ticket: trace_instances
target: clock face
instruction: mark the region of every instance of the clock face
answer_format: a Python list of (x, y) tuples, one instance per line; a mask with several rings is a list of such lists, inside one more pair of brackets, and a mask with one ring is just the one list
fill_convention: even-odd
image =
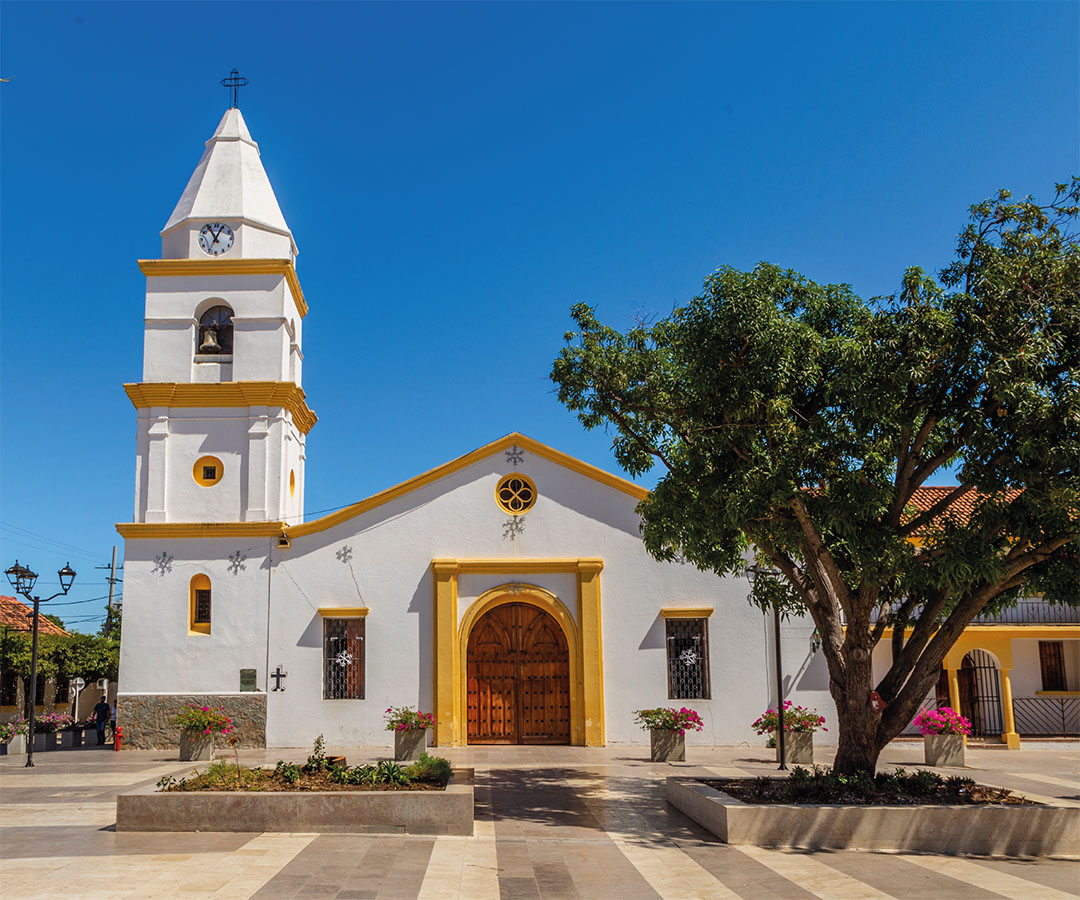
[(199, 234), (199, 246), (208, 254), (214, 256), (222, 255), (230, 249), (233, 243), (233, 232), (225, 223), (204, 224)]

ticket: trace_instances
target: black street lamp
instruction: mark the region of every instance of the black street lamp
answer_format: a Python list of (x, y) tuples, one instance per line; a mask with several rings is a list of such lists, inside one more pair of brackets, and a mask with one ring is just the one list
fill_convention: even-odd
[(5, 572), (13, 589), (33, 603), (32, 642), (31, 676), (30, 680), (27, 755), (26, 767), (33, 767), (33, 748), (37, 679), (39, 604), (68, 593), (76, 576), (76, 572), (67, 563), (58, 573), (61, 591), (45, 598), (30, 594), (39, 575), (26, 566), (22, 566), (17, 562)]
[[(786, 758), (785, 724), (781, 649), (780, 640), (780, 612), (778, 602), (774, 601), (773, 605), (777, 702), (778, 725), (777, 734), (777, 742), (779, 761), (778, 770), (787, 771)], [(777, 578), (781, 573), (779, 569), (761, 566), (756, 563), (746, 568), (745, 572), (752, 586), (758, 577), (773, 579)]]

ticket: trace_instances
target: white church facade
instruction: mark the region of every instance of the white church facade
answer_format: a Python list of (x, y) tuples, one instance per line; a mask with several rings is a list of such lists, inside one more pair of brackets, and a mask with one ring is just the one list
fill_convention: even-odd
[[(710, 745), (762, 742), (749, 725), (774, 700), (773, 655), (766, 619), (747, 603), (748, 583), (653, 559), (643, 547), (635, 508), (645, 490), (516, 432), (401, 484), (311, 522), (303, 519), (307, 435), (317, 422), (302, 388), (302, 326), (308, 308), (295, 268), (297, 248), (238, 108), (224, 116), (162, 233), (162, 258), (138, 262), (147, 279), (143, 380), (124, 386), (138, 414), (134, 520), (117, 526), (125, 541), (125, 594), (117, 717), (129, 747), (175, 747), (178, 735), (169, 721), (181, 705), (193, 699), (226, 707), (247, 746), (308, 746), (320, 732), (331, 746), (384, 746), (390, 742), (382, 721), (386, 707), (412, 705), (437, 715), (432, 741), (439, 746), (492, 743), (643, 744), (649, 737), (633, 723), (633, 710), (659, 706), (693, 707), (706, 724), (689, 742)], [(785, 693), (833, 719), (824, 660), (811, 649), (811, 626), (795, 622), (784, 629)]]

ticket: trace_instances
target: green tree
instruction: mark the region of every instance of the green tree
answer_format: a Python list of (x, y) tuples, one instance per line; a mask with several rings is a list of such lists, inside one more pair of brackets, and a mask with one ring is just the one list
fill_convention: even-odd
[(65, 627), (62, 619), (58, 616), (54, 614), (41, 613), (41, 617), (48, 620), (62, 629)]
[[(664, 319), (621, 332), (600, 323), (591, 308), (580, 304), (571, 311), (577, 325), (551, 372), (561, 401), (589, 428), (611, 427), (615, 458), (635, 476), (660, 463), (666, 470), (654, 491), (640, 505), (646, 549), (660, 560), (680, 554), (703, 569), (737, 575), (750, 551), (782, 572), (780, 579), (757, 579), (752, 600), (810, 614), (818, 629), (838, 715), (838, 770), (872, 770), (882, 747), (905, 727), (938, 677), (944, 656), (974, 616), (1014, 602), (1021, 592), (1044, 592), (1048, 600), (1077, 603), (1080, 433), (1080, 253), (1074, 229), (1080, 202), (1080, 181), (1073, 179), (1048, 205), (1012, 200), (1008, 191), (973, 207), (952, 262), (935, 282), (916, 267), (905, 272), (897, 295), (864, 302), (847, 285), (824, 285), (766, 263), (747, 273), (724, 267), (707, 279), (703, 293)], [(915, 490), (949, 466), (961, 483), (926, 511), (911, 505)], [(871, 652), (891, 625), (894, 662), (877, 685), (872, 679)], [(886, 703), (881, 712), (869, 701), (875, 688)]]

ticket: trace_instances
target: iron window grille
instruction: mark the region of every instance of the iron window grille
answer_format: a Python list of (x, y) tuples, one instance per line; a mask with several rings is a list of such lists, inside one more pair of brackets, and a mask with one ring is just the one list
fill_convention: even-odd
[(207, 466), (203, 466), (203, 479), (207, 481), (213, 481), (217, 479), (216, 466), (212, 465)]
[(195, 603), (194, 624), (210, 624), (211, 620), (211, 589), (195, 589)]
[(711, 699), (710, 687), (707, 618), (667, 618), (666, 623), (668, 690), (669, 699)]
[(324, 622), (324, 699), (364, 699), (365, 663), (364, 646), (365, 618), (326, 618)]
[(1043, 691), (1067, 691), (1063, 649), (1063, 641), (1039, 641), (1039, 649), (1042, 686)]

